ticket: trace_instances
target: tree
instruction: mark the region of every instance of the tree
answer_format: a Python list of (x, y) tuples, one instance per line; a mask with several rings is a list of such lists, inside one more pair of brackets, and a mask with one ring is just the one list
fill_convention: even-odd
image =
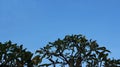
[(120, 60), (118, 59), (119, 60), (114, 59), (110, 59), (108, 56), (110, 52), (110, 51), (105, 48), (107, 47), (100, 47), (97, 42), (90, 39), (91, 40), (87, 40), (85, 36), (79, 35), (69, 35), (65, 36), (65, 38), (56, 40), (55, 42), (51, 42), (46, 45), (45, 47), (41, 48), (35, 52), (40, 54), (38, 55), (42, 58), (40, 59), (46, 59), (50, 62), (48, 63), (44, 63), (39, 65), (41, 66), (45, 66), (47, 67), (53, 65), (53, 67), (57, 67), (55, 66), (59, 65), (62, 67), (65, 67), (66, 65), (70, 67), (80, 67), (84, 66), (89, 67), (119, 67), (120, 65)]
[(26, 66), (29, 67), (33, 67), (34, 65), (38, 65), (38, 64), (41, 60), (39, 56), (34, 56), (33, 58), (33, 53), (31, 53), (31, 52), (26, 50), (26, 47), (24, 50), (23, 45), (18, 46), (17, 44), (13, 44), (11, 43), (13, 42), (9, 41), (5, 43), (4, 44), (0, 42), (0, 67), (22, 67)]
[[(48, 67), (52, 65), (54, 67), (58, 66), (59, 64), (62, 67), (67, 67), (65, 66), (72, 67), (84, 67), (82, 66), (89, 67), (120, 67), (120, 59), (109, 58), (109, 55), (110, 51), (104, 47), (100, 47), (96, 41), (89, 39), (91, 40), (86, 39), (86, 37), (81, 35), (68, 35), (63, 38), (64, 39), (59, 39), (54, 42), (49, 42), (45, 47), (41, 48), (40, 49), (36, 51), (37, 55), (33, 55), (33, 53), (29, 51), (28, 52), (26, 48), (23, 48), (23, 45), (20, 45), (14, 44), (10, 41), (3, 43), (0, 42), (0, 67), (25, 67), (23, 66), (30, 67), (35, 67), (33, 66), (42, 67)], [(44, 60), (48, 60), (48, 62), (44, 62)]]

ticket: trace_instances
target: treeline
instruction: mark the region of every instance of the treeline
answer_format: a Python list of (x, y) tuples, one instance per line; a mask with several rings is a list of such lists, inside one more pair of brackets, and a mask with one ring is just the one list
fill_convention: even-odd
[[(19, 45), (15, 44), (10, 41), (8, 41), (4, 43), (0, 42), (0, 67), (47, 67), (51, 66), (55, 67), (59, 66), (60, 67), (84, 67), (82, 66), (91, 67), (120, 67), (120, 59), (109, 58), (109, 55), (110, 51), (104, 47), (100, 47), (98, 43), (96, 41), (89, 39), (91, 40), (86, 39), (86, 37), (82, 35), (66, 35), (63, 39), (59, 39), (53, 42), (50, 42), (45, 46), (37, 50), (36, 50), (35, 54), (29, 51), (25, 48), (24, 49), (23, 45)], [(46, 61), (48, 62), (45, 62)]]

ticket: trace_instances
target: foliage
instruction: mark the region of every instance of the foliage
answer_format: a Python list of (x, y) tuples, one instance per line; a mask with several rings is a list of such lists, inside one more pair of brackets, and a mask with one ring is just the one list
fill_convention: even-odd
[(61, 40), (61, 39), (56, 40), (55, 42), (51, 42), (44, 47), (39, 50), (35, 51), (38, 53), (39, 53), (39, 54), (42, 59), (45, 58), (51, 63), (43, 64), (39, 65), (41, 66), (45, 66), (47, 67), (53, 65), (53, 67), (57, 67), (55, 66), (59, 65), (62, 67), (65, 67), (67, 65), (70, 67), (82, 67), (83, 65), (87, 67), (119, 67), (120, 65), (120, 60), (117, 60), (108, 58), (108, 56), (110, 52), (110, 51), (105, 48), (107, 47), (101, 47), (95, 42), (97, 41), (87, 40), (85, 36), (79, 35), (69, 35), (65, 36), (65, 38)]
[[(87, 37), (80, 35), (68, 35), (63, 38), (64, 39), (59, 39), (54, 42), (49, 42), (45, 47), (41, 48), (38, 50), (36, 50), (37, 55), (33, 55), (33, 53), (29, 51), (28, 52), (26, 48), (23, 48), (23, 45), (20, 45), (14, 44), (10, 41), (3, 43), (0, 42), (0, 67), (33, 67), (35, 66), (40, 67), (47, 67), (51, 66), (55, 67), (59, 66), (60, 67), (84, 67), (82, 66), (87, 67), (120, 67), (120, 59), (109, 58), (109, 55), (110, 51), (104, 47), (100, 47), (96, 41), (91, 39), (89, 40), (85, 38)], [(43, 60), (47, 60), (46, 64)]]
[(26, 47), (24, 50), (23, 45), (18, 46), (17, 44), (12, 44), (12, 42), (10, 41), (7, 42), (3, 44), (4, 43), (0, 43), (0, 67), (22, 67), (26, 66), (29, 67), (33, 67), (33, 65), (37, 65), (38, 63), (39, 62), (35, 62), (39, 60), (34, 58), (36, 58), (39, 56), (35, 56), (32, 60), (33, 54), (34, 53), (30, 53), (32, 52), (26, 50)]

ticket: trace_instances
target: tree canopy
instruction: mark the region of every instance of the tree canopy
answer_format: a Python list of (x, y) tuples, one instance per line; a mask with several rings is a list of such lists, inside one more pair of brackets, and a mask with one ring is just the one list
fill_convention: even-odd
[[(36, 67), (34, 66), (41, 67), (48, 67), (50, 66), (55, 67), (59, 66), (60, 67), (120, 67), (120, 59), (116, 59), (112, 58), (109, 57), (110, 50), (103, 46), (102, 48), (95, 40), (90, 39), (89, 41), (85, 36), (81, 35), (67, 35), (62, 39), (60, 39), (60, 38), (53, 42), (49, 42), (48, 44), (41, 48), (37, 50), (36, 49), (35, 55), (32, 54), (35, 54), (29, 51), (28, 52), (26, 48), (23, 48), (23, 45), (20, 45), (14, 44), (10, 41), (3, 43), (0, 42), (0, 67), (25, 67), (23, 66), (32, 67)], [(45, 62), (46, 61), (48, 62)]]
[(52, 65), (54, 66), (52, 67), (56, 67), (56, 65), (60, 65), (61, 67), (65, 67), (66, 65), (70, 67), (84, 67), (82, 66), (89, 67), (119, 67), (120, 65), (120, 60), (110, 59), (108, 56), (110, 52), (106, 47), (100, 47), (96, 41), (89, 39), (91, 40), (86, 39), (86, 37), (81, 35), (69, 35), (65, 36), (65, 38), (56, 40), (55, 42), (51, 42), (49, 43), (44, 47), (39, 50), (37, 50), (37, 54), (38, 52), (39, 54), (42, 58), (46, 58), (50, 63), (45, 64), (41, 64), (41, 66), (47, 66), (45, 67)]
[(38, 64), (39, 60), (40, 62), (39, 56), (34, 56), (33, 58), (33, 53), (29, 51), (26, 50), (26, 48), (23, 48), (23, 45), (18, 46), (17, 44), (12, 44), (12, 42), (10, 41), (7, 42), (3, 44), (4, 43), (0, 43), (0, 67), (22, 67), (26, 66), (29, 67), (33, 67), (33, 66)]

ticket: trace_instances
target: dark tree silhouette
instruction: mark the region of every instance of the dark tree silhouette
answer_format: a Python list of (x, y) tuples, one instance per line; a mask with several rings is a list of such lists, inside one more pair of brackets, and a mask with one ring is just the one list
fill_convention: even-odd
[(39, 66), (45, 66), (47, 67), (53, 65), (53, 67), (55, 67), (59, 65), (62, 67), (68, 66), (71, 67), (83, 67), (81, 66), (90, 67), (120, 67), (120, 60), (112, 59), (111, 60), (108, 56), (110, 52), (110, 51), (105, 48), (107, 47), (100, 47), (96, 41), (91, 40), (87, 40), (85, 36), (79, 35), (69, 35), (65, 36), (65, 38), (56, 40), (55, 42), (51, 42), (44, 47), (39, 50), (35, 51), (40, 54), (41, 59), (46, 59), (50, 62), (48, 63), (44, 63)]
[(22, 67), (26, 66), (29, 67), (33, 67), (33, 65), (37, 65), (40, 61), (39, 56), (34, 56), (33, 58), (33, 53), (31, 53), (31, 52), (26, 50), (26, 47), (24, 50), (23, 45), (18, 46), (17, 44), (12, 44), (12, 42), (10, 41), (7, 42), (3, 44), (4, 43), (0, 43), (0, 67)]
[[(0, 42), (0, 67), (33, 67), (47, 67), (51, 66), (55, 67), (59, 66), (60, 67), (120, 67), (120, 61), (119, 59), (109, 58), (108, 56), (110, 52), (110, 51), (105, 48), (107, 47), (100, 47), (97, 43), (96, 41), (86, 39), (86, 37), (81, 35), (68, 35), (63, 38), (64, 39), (59, 39), (54, 42), (52, 42), (48, 43), (45, 47), (41, 48), (38, 50), (36, 50), (37, 55), (33, 55), (33, 53), (29, 51), (28, 52), (26, 48), (23, 48), (23, 45), (20, 45), (14, 44), (10, 41), (3, 43)], [(46, 61), (48, 62), (45, 62)]]

